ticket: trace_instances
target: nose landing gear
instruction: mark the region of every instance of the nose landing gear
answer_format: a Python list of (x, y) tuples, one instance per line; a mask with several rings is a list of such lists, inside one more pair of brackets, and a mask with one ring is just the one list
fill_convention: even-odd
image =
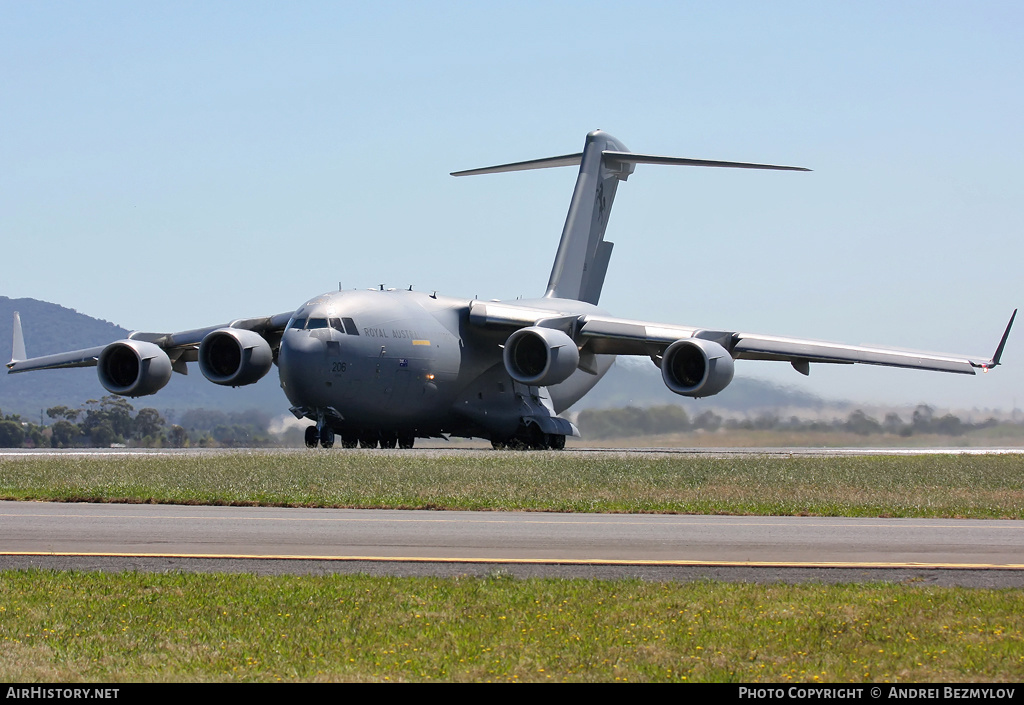
[(305, 429), (304, 441), (307, 448), (315, 448), (319, 442), (319, 433), (316, 426), (310, 426)]
[(304, 440), (307, 448), (315, 448), (318, 444), (324, 448), (329, 448), (333, 447), (335, 440), (335, 433), (330, 427), (326, 426), (318, 430), (317, 426), (308, 426), (305, 431)]
[(324, 427), (320, 433), (320, 445), (326, 449), (333, 447), (335, 440), (335, 432), (329, 427)]

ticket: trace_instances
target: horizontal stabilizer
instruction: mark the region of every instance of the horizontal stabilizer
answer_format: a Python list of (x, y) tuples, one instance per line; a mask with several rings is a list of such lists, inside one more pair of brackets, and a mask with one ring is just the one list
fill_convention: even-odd
[(556, 157), (544, 158), (475, 169), (452, 172), (451, 176), (461, 176), (518, 171), (567, 166), (579, 166), (582, 158), (582, 153), (576, 153)]
[(611, 161), (633, 164), (655, 164), (693, 166), (733, 168), (799, 171), (811, 171), (810, 169), (799, 167), (748, 163), (724, 161), (705, 160), (665, 156), (637, 154), (632, 152), (604, 151), (603, 156), (606, 162)]
[[(753, 169), (800, 171), (812, 171), (809, 169), (800, 167), (698, 159), (653, 155), (647, 155), (621, 151), (604, 150), (602, 154), (604, 163), (637, 164), (653, 164)], [(474, 169), (451, 172), (451, 176), (466, 176), (568, 166), (580, 166), (583, 154), (577, 153), (562, 156), (538, 159)]]

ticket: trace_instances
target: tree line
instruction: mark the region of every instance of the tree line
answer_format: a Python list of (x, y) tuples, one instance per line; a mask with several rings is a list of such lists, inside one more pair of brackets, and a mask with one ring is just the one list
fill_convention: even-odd
[(995, 426), (1001, 423), (993, 416), (979, 423), (966, 422), (952, 414), (937, 415), (933, 407), (923, 404), (916, 407), (909, 419), (904, 420), (898, 413), (890, 412), (880, 421), (859, 409), (852, 412), (844, 419), (840, 418), (829, 421), (799, 419), (796, 415), (785, 419), (769, 411), (752, 418), (726, 418), (708, 409), (692, 419), (680, 405), (670, 405), (640, 408), (634, 407), (581, 411), (577, 418), (577, 425), (584, 436), (592, 438), (614, 438), (699, 431), (741, 430), (824, 432), (850, 432), (858, 435), (889, 434), (905, 437), (924, 434), (959, 436), (972, 431)]
[(137, 411), (125, 398), (109, 395), (99, 400), (89, 400), (79, 407), (55, 406), (45, 411), (52, 423), (33, 423), (16, 414), (5, 415), (0, 411), (0, 447), (70, 448), (75, 447), (108, 447), (120, 445), (143, 447), (246, 447), (275, 445), (280, 441), (267, 431), (270, 421), (270, 415), (256, 411), (230, 413), (200, 409), (182, 412), (175, 423), (170, 423), (158, 410), (148, 407)]
[[(56, 406), (45, 410), (52, 423), (34, 423), (19, 416), (0, 413), (0, 447), (70, 448), (127, 445), (142, 447), (260, 447), (301, 444), (301, 440), (284, 438), (268, 432), (272, 416), (263, 411), (228, 412), (200, 409), (181, 412), (172, 424), (156, 409), (147, 407), (137, 411), (125, 398), (111, 395), (98, 400), (90, 400), (79, 407)], [(576, 422), (585, 438), (606, 439), (700, 431), (715, 432), (721, 429), (743, 431), (850, 432), (858, 435), (889, 434), (905, 437), (924, 434), (956, 436), (1001, 424), (993, 417), (978, 423), (965, 422), (953, 414), (938, 415), (932, 406), (919, 405), (906, 420), (892, 411), (879, 420), (858, 409), (846, 416), (828, 421), (785, 418), (770, 412), (747, 418), (726, 418), (709, 409), (692, 417), (679, 405), (652, 406), (581, 411)]]

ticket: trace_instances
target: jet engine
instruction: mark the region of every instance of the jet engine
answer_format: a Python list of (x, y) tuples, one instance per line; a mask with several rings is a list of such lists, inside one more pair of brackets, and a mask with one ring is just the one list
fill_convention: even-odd
[(167, 384), (171, 376), (172, 369), (170, 359), (164, 350), (155, 344), (138, 340), (125, 339), (108, 344), (99, 355), (97, 369), (99, 379), (104, 388), (116, 395), (136, 397), (154, 394)]
[(734, 373), (734, 361), (728, 351), (717, 343), (702, 339), (690, 338), (675, 341), (663, 353), (661, 367), (662, 377), (667, 387), (674, 393), (695, 398), (710, 396), (719, 393), (732, 381)]
[(510, 335), (505, 344), (503, 355), (506, 370), (515, 381), (532, 386), (548, 386), (563, 382), (576, 370), (580, 359), (579, 350), (575, 342), (564, 332), (554, 329), (538, 327), (527, 327), (519, 330)]
[(269, 345), (263, 337), (253, 331), (233, 328), (223, 328), (207, 334), (200, 343), (198, 354), (198, 362), (203, 375), (209, 380), (217, 384), (236, 387), (254, 383), (267, 374), (273, 364), (273, 354)]

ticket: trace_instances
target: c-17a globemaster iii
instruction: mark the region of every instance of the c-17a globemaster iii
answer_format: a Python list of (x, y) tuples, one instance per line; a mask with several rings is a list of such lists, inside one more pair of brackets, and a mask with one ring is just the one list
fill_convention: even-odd
[(611, 317), (597, 307), (613, 246), (603, 238), (617, 187), (639, 163), (807, 171), (796, 167), (713, 161), (635, 154), (606, 132), (590, 132), (581, 153), (453, 173), (458, 176), (562, 166), (579, 166), (579, 173), (545, 294), (538, 299), (488, 302), (401, 290), (335, 291), (311, 298), (294, 311), (169, 334), (137, 332), (104, 346), (28, 359), (17, 312), (10, 373), (56, 368), (97, 366), (100, 383), (111, 393), (133, 397), (154, 394), (169, 382), (172, 372), (187, 373), (187, 363), (198, 361), (200, 370), (214, 384), (237, 386), (255, 383), (277, 365), (281, 384), (296, 417), (314, 422), (306, 431), (306, 445), (330, 448), (339, 434), (344, 447), (412, 447), (416, 437), (462, 436), (488, 438), (496, 448), (562, 449), (567, 436), (580, 435), (572, 423), (558, 416), (589, 392), (610, 368), (617, 354), (647, 356), (660, 368), (664, 383), (674, 394), (701, 398), (721, 392), (733, 379), (735, 358), (784, 361), (806, 376), (811, 363), (859, 363), (969, 374), (998, 365), (1013, 319), (1009, 323), (991, 359), (976, 359), (961, 355), (922, 353), (648, 322)]

